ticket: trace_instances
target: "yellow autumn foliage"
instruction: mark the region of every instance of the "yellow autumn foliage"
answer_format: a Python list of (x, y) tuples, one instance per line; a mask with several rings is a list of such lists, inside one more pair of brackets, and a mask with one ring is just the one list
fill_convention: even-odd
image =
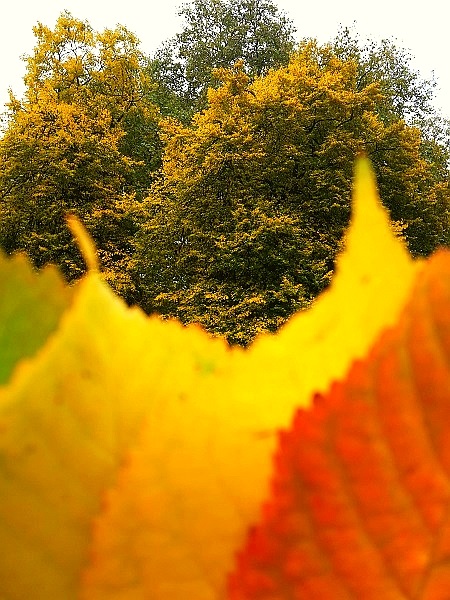
[[(228, 347), (223, 340), (213, 339), (197, 326), (182, 327), (179, 323), (146, 317), (139, 309), (129, 309), (105, 286), (100, 275), (93, 270), (76, 285), (70, 306), (64, 311), (55, 329), (49, 332), (34, 355), (19, 361), (0, 393), (0, 596), (12, 600), (45, 599), (200, 600), (218, 600), (224, 597), (226, 574), (231, 570), (235, 553), (250, 526), (258, 517), (260, 504), (267, 491), (277, 430), (288, 425), (296, 408), (309, 405), (313, 393), (326, 390), (331, 381), (342, 378), (355, 358), (364, 356), (382, 331), (395, 322), (408, 296), (417, 270), (401, 242), (392, 235), (387, 217), (378, 200), (375, 183), (368, 161), (362, 158), (357, 164), (353, 203), (353, 220), (333, 283), (309, 310), (295, 316), (276, 336), (262, 336), (247, 350)], [(17, 263), (18, 274), (26, 268)]]
[(419, 129), (407, 126), (403, 120), (383, 120), (378, 111), (383, 96), (379, 82), (364, 84), (355, 61), (338, 57), (332, 48), (312, 41), (302, 43), (287, 64), (252, 80), (238, 62), (232, 69), (218, 69), (215, 76), (223, 82), (221, 87), (209, 90), (207, 106), (187, 125), (173, 118), (161, 120), (164, 148), (161, 176), (155, 180), (143, 205), (148, 215), (135, 239), (134, 271), (142, 291), (140, 305), (144, 310), (178, 318), (184, 323), (199, 322), (209, 332), (226, 337), (229, 343), (247, 345), (262, 331), (274, 332), (299, 309), (307, 307), (329, 285), (340, 243), (349, 220), (351, 179), (354, 160), (359, 150), (364, 147), (370, 156), (383, 193), (383, 201), (394, 221), (406, 226), (402, 232), (412, 252), (425, 256), (444, 239), (447, 209), (432, 198), (433, 174), (423, 152), (423, 141)]

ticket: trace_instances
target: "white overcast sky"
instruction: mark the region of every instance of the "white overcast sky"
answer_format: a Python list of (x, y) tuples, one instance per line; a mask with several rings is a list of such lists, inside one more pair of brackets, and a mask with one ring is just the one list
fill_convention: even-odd
[[(397, 45), (409, 49), (415, 58), (415, 66), (427, 79), (433, 73), (439, 85), (436, 103), (446, 117), (450, 118), (449, 22), (445, 0), (432, 0), (413, 2), (409, 0), (316, 0), (304, 2), (297, 0), (278, 0), (277, 5), (293, 20), (297, 30), (297, 38), (317, 37), (322, 43), (332, 39), (341, 25), (350, 26), (355, 22), (355, 29), (362, 39), (370, 37), (376, 40), (384, 38), (394, 38)], [(64, 10), (68, 10), (76, 17), (90, 22), (94, 29), (103, 29), (120, 23), (136, 34), (141, 41), (143, 52), (150, 53), (158, 47), (161, 42), (181, 30), (181, 20), (176, 13), (184, 0), (9, 0), (2, 10), (0, 22), (0, 54), (1, 60), (0, 95), (0, 110), (7, 98), (8, 86), (20, 95), (23, 89), (24, 64), (20, 56), (31, 52), (34, 45), (33, 26), (39, 21), (53, 28), (58, 15)]]

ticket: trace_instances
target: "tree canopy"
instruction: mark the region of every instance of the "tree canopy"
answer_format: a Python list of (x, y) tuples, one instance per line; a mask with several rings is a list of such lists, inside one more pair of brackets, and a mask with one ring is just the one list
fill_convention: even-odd
[[(147, 189), (151, 179), (149, 175), (159, 164), (160, 150), (157, 126), (157, 112), (150, 98), (154, 86), (146, 70), (147, 60), (140, 49), (139, 39), (123, 26), (119, 25), (114, 30), (106, 29), (101, 32), (94, 31), (88, 22), (74, 18), (70, 13), (64, 12), (59, 17), (53, 30), (40, 23), (34, 28), (37, 43), (31, 56), (26, 57), (27, 70), (24, 79), (26, 85), (25, 100), (30, 106), (36, 101), (44, 85), (54, 90), (58, 102), (76, 105), (93, 115), (108, 111), (111, 129), (120, 131), (119, 148), (122, 153), (135, 161), (133, 186), (140, 188), (141, 193)], [(136, 169), (138, 161), (145, 164), (146, 169)], [(19, 103), (15, 100), (12, 105), (14, 113), (19, 107)], [(141, 180), (135, 179), (138, 172)]]
[(157, 51), (152, 64), (152, 75), (166, 91), (184, 99), (185, 105), (198, 109), (204, 107), (208, 86), (216, 87), (221, 82), (214, 74), (214, 68), (231, 68), (237, 60), (242, 60), (245, 72), (252, 77), (267, 73), (270, 68), (275, 68), (288, 62), (290, 54), (295, 47), (293, 23), (281, 12), (271, 0), (194, 0), (189, 4), (184, 4), (179, 13), (184, 19), (184, 26), (181, 32), (167, 42)]
[(319, 46), (314, 42), (303, 43), (287, 65), (251, 81), (241, 65), (216, 71), (224, 85), (208, 93), (208, 107), (187, 126), (170, 118), (163, 123), (165, 147), (161, 179), (153, 186), (147, 203), (149, 215), (141, 234), (136, 264), (145, 290), (145, 309), (179, 317), (185, 322), (198, 321), (211, 331), (226, 335), (231, 342), (248, 343), (260, 330), (274, 330), (297, 309), (310, 303), (329, 281), (339, 241), (348, 222), (351, 174), (356, 153), (365, 148), (374, 162), (385, 201), (393, 219), (403, 224), (407, 241), (416, 254), (427, 253), (439, 244), (448, 242), (448, 198), (442, 201), (442, 188), (436, 189), (432, 165), (421, 156), (421, 132), (398, 119), (384, 122), (377, 112), (383, 97), (382, 85), (373, 82), (363, 87), (359, 86), (357, 62), (340, 58), (331, 46)]
[(128, 302), (139, 304), (144, 310), (203, 324), (211, 333), (225, 336), (231, 342), (246, 345), (261, 331), (274, 331), (295, 311), (310, 304), (328, 284), (349, 216), (351, 175), (355, 156), (364, 149), (373, 161), (383, 199), (390, 212), (397, 233), (403, 235), (413, 255), (426, 255), (450, 241), (449, 204), (449, 127), (432, 108), (433, 82), (421, 78), (411, 65), (408, 54), (389, 40), (363, 43), (348, 29), (342, 29), (330, 43), (322, 45), (307, 39), (295, 46), (293, 24), (268, 0), (195, 0), (181, 9), (186, 26), (151, 59), (142, 53), (137, 38), (123, 26), (98, 32), (65, 11), (53, 29), (38, 23), (35, 50), (26, 60), (26, 90), (23, 100), (11, 96), (7, 121), (0, 142), (0, 245), (7, 253), (25, 249), (36, 266), (55, 261), (71, 281), (79, 276), (84, 267), (64, 222), (68, 211), (76, 212), (95, 238), (105, 277)]
[(148, 98), (151, 83), (144, 69), (144, 59), (135, 36), (119, 25), (118, 29), (96, 32), (86, 23), (63, 12), (53, 30), (39, 23), (34, 29), (37, 41), (33, 54), (27, 58), (26, 91), (23, 101), (11, 96), (9, 122), (0, 144), (0, 220), (0, 243), (5, 251), (26, 250), (37, 267), (49, 261), (58, 263), (69, 280), (79, 275), (83, 266), (66, 228), (65, 215), (67, 211), (76, 211), (94, 235), (108, 278), (131, 301), (133, 285), (123, 268), (131, 255), (133, 234), (136, 230), (136, 223), (130, 212), (136, 213), (136, 201), (146, 194), (155, 170), (159, 164), (161, 150), (157, 123), (158, 111)]

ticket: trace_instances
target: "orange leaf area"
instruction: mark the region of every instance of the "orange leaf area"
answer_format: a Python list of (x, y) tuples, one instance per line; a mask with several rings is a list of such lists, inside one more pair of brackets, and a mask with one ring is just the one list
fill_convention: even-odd
[(366, 359), (355, 363), (344, 381), (333, 384), (327, 394), (316, 397), (312, 410), (299, 409), (290, 430), (280, 433), (270, 497), (264, 505), (260, 523), (250, 531), (245, 547), (238, 555), (236, 569), (229, 579), (229, 596), (232, 600), (319, 599), (445, 600), (450, 598), (450, 300), (450, 252), (441, 251), (428, 261), (417, 279), (411, 298), (396, 326), (383, 334)]

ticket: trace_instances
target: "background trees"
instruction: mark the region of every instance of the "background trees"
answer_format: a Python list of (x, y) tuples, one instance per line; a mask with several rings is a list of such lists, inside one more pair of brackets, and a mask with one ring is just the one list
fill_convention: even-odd
[(437, 83), (433, 80), (424, 79), (412, 66), (412, 57), (408, 51), (395, 45), (392, 40), (384, 39), (380, 41), (368, 40), (363, 43), (354, 31), (348, 28), (342, 28), (330, 44), (337, 56), (346, 60), (355, 60), (357, 67), (357, 84), (358, 90), (376, 81), (382, 93), (376, 109), (378, 117), (385, 123), (391, 123), (402, 119), (410, 126), (419, 128), (421, 133), (421, 153), (434, 167), (437, 182), (446, 178), (450, 158), (450, 124), (438, 114), (433, 106), (434, 92)]
[(3, 249), (10, 252), (19, 248), (27, 251), (38, 267), (48, 262), (59, 262), (67, 276), (72, 278), (80, 274), (79, 260), (74, 251), (67, 249), (72, 245), (63, 219), (68, 209), (79, 212), (80, 216), (89, 223), (95, 210), (109, 207), (118, 197), (118, 190), (124, 187), (130, 165), (117, 150), (119, 134), (110, 129), (109, 113), (90, 117), (76, 105), (59, 103), (53, 88), (43, 87), (33, 104), (16, 112), (13, 123), (1, 141), (2, 170), (0, 176), (0, 188), (2, 193), (1, 212), (2, 227), (0, 232)]
[(374, 163), (383, 200), (414, 255), (425, 255), (449, 241), (449, 126), (434, 113), (431, 101), (434, 87), (411, 68), (407, 54), (389, 41), (362, 44), (349, 30), (343, 30), (327, 45), (303, 40), (294, 51), (292, 23), (268, 0), (196, 0), (182, 9), (186, 22), (184, 29), (151, 60), (140, 52), (138, 40), (124, 27), (96, 32), (86, 23), (63, 12), (53, 30), (40, 24), (35, 29), (37, 44), (27, 63), (25, 98), (11, 98), (8, 121), (0, 142), (0, 245), (5, 251), (26, 250), (36, 266), (56, 261), (70, 280), (76, 278), (84, 267), (65, 226), (66, 211), (76, 211), (95, 238), (106, 278), (129, 303), (138, 303), (144, 310), (203, 324), (209, 331), (245, 345), (260, 331), (275, 331), (295, 310), (307, 306), (329, 282), (342, 235), (348, 221), (351, 178), (355, 153), (365, 148)]
[(184, 19), (184, 29), (172, 39), (167, 41), (157, 52), (151, 65), (152, 76), (166, 92), (167, 97), (172, 98), (172, 107), (174, 95), (183, 102), (177, 106), (182, 116), (190, 115), (190, 110), (204, 108), (206, 101), (207, 87), (217, 87), (220, 82), (213, 73), (215, 68), (231, 68), (237, 60), (242, 60), (245, 72), (251, 77), (264, 74), (271, 68), (286, 64), (295, 46), (293, 24), (276, 6), (271, 0), (195, 0), (190, 4), (184, 4), (179, 13)]
[(382, 92), (382, 100), (377, 107), (380, 118), (385, 122), (402, 119), (412, 125), (420, 125), (434, 112), (432, 102), (436, 83), (432, 80), (424, 79), (412, 66), (412, 57), (408, 51), (395, 45), (392, 40), (384, 39), (379, 41), (369, 40), (362, 42), (356, 33), (350, 28), (342, 28), (331, 43), (331, 47), (337, 56), (345, 60), (354, 60), (357, 65), (357, 87), (361, 89), (371, 83), (377, 82)]
[(251, 81), (241, 66), (215, 72), (223, 81), (222, 88), (208, 90), (209, 107), (195, 116), (190, 127), (170, 119), (164, 122), (165, 150), (161, 180), (156, 183), (147, 202), (149, 216), (141, 234), (136, 262), (145, 292), (144, 309), (176, 316), (186, 322), (195, 321), (235, 342), (248, 343), (259, 330), (274, 330), (295, 310), (308, 304), (328, 283), (338, 245), (348, 221), (351, 177), (355, 154), (366, 147), (378, 173), (382, 195), (394, 219), (406, 224), (405, 237), (416, 254), (449, 240), (447, 201), (441, 205), (434, 195), (433, 167), (421, 156), (421, 132), (398, 119), (384, 122), (377, 113), (384, 94), (378, 82), (359, 87), (357, 61), (340, 59), (331, 46), (320, 47), (314, 42), (303, 43), (287, 65)]
[(151, 84), (144, 68), (145, 61), (135, 37), (123, 27), (95, 33), (88, 24), (63, 13), (52, 30), (40, 24), (34, 30), (37, 40), (33, 55), (27, 58), (26, 91), (23, 101), (11, 97), (9, 123), (0, 144), (0, 244), (7, 252), (26, 250), (36, 266), (55, 261), (69, 279), (79, 276), (82, 262), (72, 243), (65, 224), (65, 212), (76, 211), (94, 235), (107, 277), (130, 302), (135, 298), (135, 287), (128, 273), (127, 265), (132, 253), (132, 240), (137, 228), (135, 201), (145, 196), (160, 159), (160, 146), (157, 122), (158, 112), (148, 97)]

